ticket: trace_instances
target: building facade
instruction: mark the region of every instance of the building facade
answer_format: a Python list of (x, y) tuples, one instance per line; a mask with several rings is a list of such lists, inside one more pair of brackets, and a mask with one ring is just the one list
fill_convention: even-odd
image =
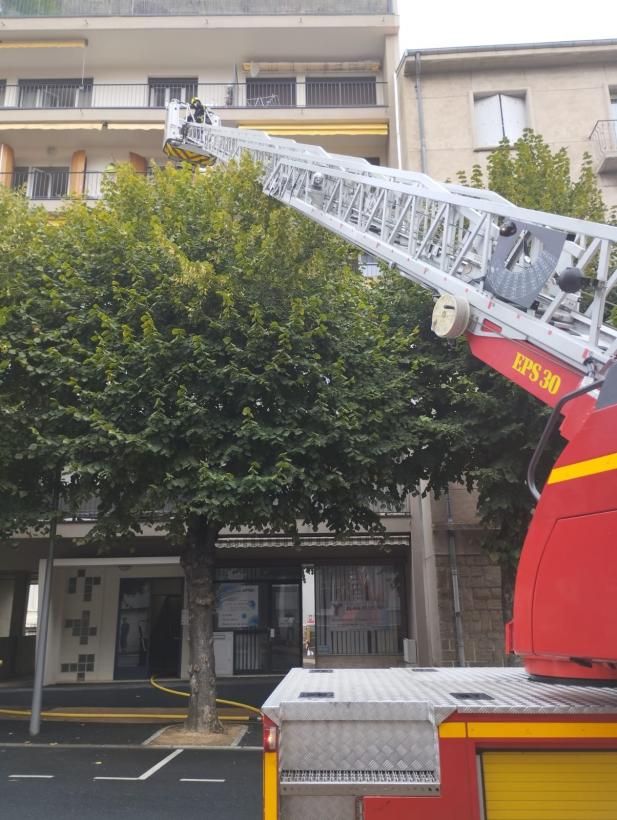
[(195, 95), (218, 110), (224, 125), (260, 129), (324, 146), (327, 150), (361, 156), (385, 165), (392, 159), (394, 143), (392, 77), (396, 65), (398, 22), (391, 0), (281, 0), (173, 0), (169, 3), (131, 0), (7, 0), (0, 11), (2, 38), (0, 49), (0, 181), (12, 187), (25, 187), (29, 198), (52, 206), (68, 194), (99, 197), (102, 175), (111, 163), (129, 162), (145, 173), (150, 162), (165, 163), (162, 147), (165, 104), (172, 98), (188, 101)]
[(397, 70), (400, 132), (399, 148), (402, 167), (423, 171), (438, 180), (456, 180), (457, 172), (463, 170), (469, 175), (474, 164), (484, 165), (489, 151), (505, 136), (514, 142), (527, 126), (542, 135), (553, 151), (565, 147), (571, 160), (573, 176), (577, 175), (584, 153), (591, 154), (601, 190), (608, 206), (617, 206), (617, 40), (436, 49), (405, 52)]
[[(167, 4), (134, 0), (18, 0), (2, 3), (0, 58), (0, 183), (25, 190), (31, 201), (55, 209), (70, 194), (96, 200), (106, 169), (126, 161), (145, 174), (151, 162), (165, 163), (162, 147), (165, 104), (174, 97), (187, 101), (196, 96), (216, 109), (225, 125), (259, 129), (323, 146), (326, 150), (360, 156), (381, 164), (394, 163), (395, 147), (393, 76), (397, 58), (398, 20), (392, 0), (176, 0)], [(385, 665), (401, 662), (403, 640), (412, 635), (411, 522), (408, 506), (399, 511), (384, 511), (385, 545), (365, 534), (342, 543), (325, 532), (302, 532), (300, 548), (284, 537), (225, 534), (218, 546), (216, 644), (217, 674), (280, 673), (306, 660), (323, 665)], [(96, 506), (61, 522), (55, 562), (46, 682), (97, 681), (183, 675), (187, 669), (186, 608), (183, 577), (177, 552), (160, 533), (147, 531), (131, 551), (113, 548), (100, 554), (75, 543), (90, 528)], [(47, 539), (31, 537), (0, 547), (0, 652), (2, 676), (26, 674), (32, 669), (37, 582), (44, 577)]]
[[(167, 160), (162, 151), (164, 108), (169, 99), (198, 97), (216, 109), (225, 125), (259, 129), (394, 166), (402, 149), (407, 167), (419, 168), (407, 61), (399, 66), (401, 141), (397, 142), (394, 76), (397, 60), (398, 22), (392, 0), (179, 0), (165, 4), (147, 0), (6, 0), (0, 11), (0, 184), (24, 189), (32, 202), (56, 209), (69, 194), (97, 200), (106, 168), (127, 161), (140, 171)], [(482, 549), (474, 497), (453, 486), (448, 499), (417, 495), (397, 510), (380, 511), (388, 538), (382, 542), (364, 534), (343, 542), (324, 532), (300, 531), (300, 546), (283, 537), (225, 533), (218, 544), (216, 639), (217, 674), (279, 673), (304, 662), (321, 666), (385, 666), (402, 663), (495, 665), (504, 662), (499, 572)], [(60, 524), (55, 562), (46, 683), (184, 676), (188, 665), (185, 591), (178, 553), (159, 532), (147, 531), (130, 550), (113, 547), (99, 554), (78, 544), (96, 516), (95, 504)], [(0, 677), (28, 675), (33, 668), (38, 582), (45, 574), (47, 539), (33, 536), (0, 547)]]

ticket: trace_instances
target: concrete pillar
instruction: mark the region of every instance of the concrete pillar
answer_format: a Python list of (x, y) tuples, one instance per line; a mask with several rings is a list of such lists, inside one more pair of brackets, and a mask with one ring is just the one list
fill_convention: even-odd
[(14, 150), (8, 145), (0, 142), (0, 183), (9, 188), (12, 186), (14, 166)]
[(387, 165), (394, 167), (398, 166), (397, 145), (397, 128), (395, 102), (394, 74), (397, 66), (398, 52), (398, 35), (392, 35), (385, 38), (383, 62), (383, 79), (386, 84), (384, 88), (384, 101), (388, 116), (388, 132)]
[(439, 665), (442, 659), (440, 631), (440, 619), (434, 539), (430, 496), (423, 497), (420, 495), (412, 497), (412, 562), (414, 630), (417, 642), (418, 660), (419, 664), (424, 666)]

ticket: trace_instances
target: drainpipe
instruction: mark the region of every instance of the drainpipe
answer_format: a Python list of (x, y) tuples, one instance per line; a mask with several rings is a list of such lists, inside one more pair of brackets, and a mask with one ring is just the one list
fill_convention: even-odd
[(420, 161), (422, 173), (428, 174), (428, 168), (426, 142), (424, 112), (421, 82), (421, 53), (416, 51), (415, 58), (415, 84), (417, 103), (419, 131), (420, 147)]
[(462, 613), (460, 601), (459, 580), (456, 549), (456, 541), (451, 502), (449, 493), (446, 489), (445, 497), (447, 513), (447, 531), (449, 562), (453, 594), (454, 623), (457, 661), (459, 666), (463, 667), (466, 665), (465, 658), (464, 639), (462, 621)]

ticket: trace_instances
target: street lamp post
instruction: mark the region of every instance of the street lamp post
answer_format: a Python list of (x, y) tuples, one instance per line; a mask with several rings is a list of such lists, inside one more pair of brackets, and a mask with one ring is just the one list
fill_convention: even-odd
[(39, 734), (40, 730), (41, 710), (48, 634), (51, 603), (51, 592), (53, 577), (53, 567), (57, 528), (61, 475), (59, 469), (54, 475), (54, 480), (52, 494), (52, 506), (50, 519), (49, 534), (48, 556), (44, 576), (43, 591), (36, 647), (34, 680), (30, 724), (29, 730), (32, 737)]

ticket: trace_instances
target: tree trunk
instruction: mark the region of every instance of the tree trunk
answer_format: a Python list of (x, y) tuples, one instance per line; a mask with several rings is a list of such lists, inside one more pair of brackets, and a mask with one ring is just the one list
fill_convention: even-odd
[(186, 545), (181, 558), (187, 585), (189, 644), (189, 675), (190, 695), (188, 715), (185, 724), (187, 731), (223, 733), (223, 727), (217, 716), (216, 703), (216, 688), (213, 641), (213, 622), (215, 607), (215, 545), (221, 527), (211, 525), (204, 516), (194, 516), (189, 522)]

